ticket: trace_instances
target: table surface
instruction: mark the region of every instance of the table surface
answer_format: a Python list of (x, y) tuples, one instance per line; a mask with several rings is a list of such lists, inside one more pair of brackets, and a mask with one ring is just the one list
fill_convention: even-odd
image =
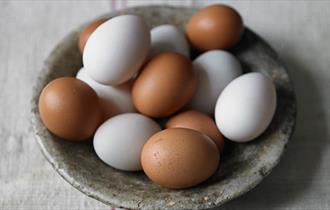
[(33, 0), (9, 1), (1, 0), (0, 5), (0, 168), (0, 209), (112, 209), (107, 206), (82, 194), (63, 180), (52, 168), (42, 155), (34, 138), (30, 122), (30, 102), (33, 85), (45, 59), (55, 45), (69, 32), (80, 24), (113, 10), (130, 6), (156, 4), (165, 4), (191, 6), (201, 6), (218, 2), (223, 2), (233, 6), (242, 14), (246, 25), (253, 29), (272, 45), (286, 64), (294, 82), (298, 105), (298, 116), (296, 130), (283, 158), (279, 164), (263, 182), (250, 192), (224, 205), (220, 209), (240, 210), (249, 209), (283, 209), (316, 210), (330, 209), (330, 146), (329, 142), (330, 114), (330, 46), (330, 1), (260, 1), (256, 0), (232, 1), (192, 1), (188, 0), (164, 1), (89, 1), (61, 0), (43, 1)]

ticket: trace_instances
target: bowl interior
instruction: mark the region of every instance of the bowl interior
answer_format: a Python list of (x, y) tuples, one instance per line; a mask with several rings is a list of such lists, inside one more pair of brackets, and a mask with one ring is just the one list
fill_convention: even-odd
[[(291, 136), (295, 122), (296, 107), (293, 89), (287, 72), (274, 51), (257, 35), (247, 28), (242, 38), (238, 45), (230, 51), (237, 56), (246, 72), (251, 71), (261, 72), (271, 77), (276, 85), (278, 106), (274, 118), (265, 133), (255, 140), (249, 143), (241, 144), (229, 143), (221, 159), (221, 165), (217, 172), (208, 180), (202, 184), (189, 189), (179, 190), (166, 189), (151, 183), (142, 172), (131, 173), (118, 171), (104, 164), (96, 155), (93, 149), (91, 141), (85, 142), (73, 142), (65, 141), (51, 134), (41, 122), (38, 110), (38, 98), (42, 89), (49, 81), (62, 76), (74, 76), (82, 65), (81, 57), (77, 44), (80, 27), (65, 37), (51, 53), (45, 63), (44, 68), (39, 76), (32, 101), (32, 122), (38, 142), (44, 155), (62, 177), (79, 190), (88, 195), (112, 206), (123, 207), (133, 209), (176, 209), (180, 208), (191, 209), (202, 209), (215, 207), (250, 190), (264, 178), (278, 162), (286, 144)], [(129, 9), (108, 15), (110, 17), (119, 14), (137, 14), (142, 16), (151, 27), (162, 24), (174, 24), (182, 29), (185, 24), (195, 9), (187, 8), (179, 8), (160, 6), (149, 6)]]

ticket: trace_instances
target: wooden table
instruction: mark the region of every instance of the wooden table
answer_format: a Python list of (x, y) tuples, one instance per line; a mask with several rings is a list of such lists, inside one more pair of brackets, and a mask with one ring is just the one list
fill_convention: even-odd
[[(165, 3), (165, 1), (90, 1), (59, 0), (39, 1), (35, 0), (9, 1), (0, 0), (0, 148), (0, 209), (109, 209), (111, 208), (82, 194), (65, 182), (44, 159), (34, 139), (30, 123), (30, 102), (32, 87), (41, 68), (43, 61), (57, 42), (78, 25), (113, 9), (128, 6)], [(259, 186), (245, 195), (225, 205), (221, 209), (288, 209), (313, 210), (330, 209), (330, 140), (329, 136), (330, 118), (330, 1), (269, 1), (245, 0), (243, 1), (219, 1), (230, 4), (240, 11), (247, 25), (267, 40), (277, 51), (287, 65), (295, 85), (298, 104), (298, 119), (296, 131), (280, 164)], [(212, 3), (217, 1), (178, 1), (166, 1), (173, 5), (196, 6)]]

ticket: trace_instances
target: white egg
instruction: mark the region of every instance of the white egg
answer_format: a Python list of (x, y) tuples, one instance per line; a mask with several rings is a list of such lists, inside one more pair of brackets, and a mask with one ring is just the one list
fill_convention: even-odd
[(83, 54), (83, 64), (86, 69), (86, 73), (97, 82), (109, 85), (117, 85), (127, 81), (140, 69), (148, 54), (150, 46), (150, 32), (148, 27), (142, 18), (134, 15), (123, 15), (112, 18), (101, 25), (92, 33), (86, 44)]
[(275, 112), (276, 106), (276, 91), (273, 83), (271, 79), (261, 73), (253, 72), (241, 76), (232, 81), (222, 92), (217, 102), (215, 110), (215, 118), (217, 126), (223, 135), (229, 139), (236, 142), (246, 142), (254, 139), (264, 132), (269, 125)]
[(224, 88), (234, 79), (242, 74), (241, 66), (239, 62), (233, 55), (228, 52), (220, 50), (213, 50), (202, 54), (193, 61), (193, 66), (197, 73), (198, 79), (198, 85), (197, 90), (189, 105), (191, 108), (196, 109), (205, 113), (209, 114), (213, 114), (215, 106), (217, 99)]
[(136, 110), (133, 104), (131, 96), (131, 82), (127, 82), (123, 84), (116, 86), (104, 85), (93, 80), (90, 76), (86, 74), (84, 68), (81, 68), (79, 72), (77, 73), (76, 78), (80, 79), (89, 85), (96, 92), (99, 97), (104, 110), (105, 115), (106, 119), (118, 114), (130, 112), (135, 112)]
[(165, 52), (176, 52), (184, 55), (190, 58), (189, 53), (189, 46), (184, 34), (176, 27), (172, 25), (167, 24), (165, 25), (161, 25), (156, 27), (151, 30), (151, 48), (150, 52), (149, 57), (152, 57)]
[(138, 113), (126, 113), (124, 114), (118, 115), (105, 121), (96, 131), (93, 141), (94, 149), (99, 158), (107, 164), (117, 169), (128, 171), (136, 171), (141, 170), (140, 156), (141, 154), (142, 148), (145, 143), (152, 135), (161, 130), (158, 124), (151, 119)]

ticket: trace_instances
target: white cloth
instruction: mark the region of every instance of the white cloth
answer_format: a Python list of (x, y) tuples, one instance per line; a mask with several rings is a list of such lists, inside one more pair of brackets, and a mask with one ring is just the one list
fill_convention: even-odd
[[(2, 1), (0, 3), (0, 194), (0, 209), (32, 209), (36, 210), (57, 209), (110, 209), (112, 208), (82, 194), (63, 180), (50, 166), (40, 152), (32, 133), (30, 122), (30, 100), (34, 83), (44, 60), (51, 50), (65, 35), (80, 24), (116, 8), (146, 4), (160, 4), (166, 1), (78, 1), (68, 0), (36, 1), (32, 0), (18, 1)], [(222, 1), (235, 7), (243, 16), (245, 24), (265, 38), (276, 50), (288, 67), (295, 85), (298, 104), (298, 119), (295, 133), (279, 165), (257, 188), (218, 209), (243, 210), (247, 209), (260, 210), (267, 209), (298, 210), (319, 210), (330, 209), (330, 156), (329, 127), (330, 121), (330, 40), (330, 1), (269, 1), (245, 0), (243, 1)], [(179, 0), (165, 2), (172, 5), (197, 6), (213, 3), (219, 1), (202, 1)]]

